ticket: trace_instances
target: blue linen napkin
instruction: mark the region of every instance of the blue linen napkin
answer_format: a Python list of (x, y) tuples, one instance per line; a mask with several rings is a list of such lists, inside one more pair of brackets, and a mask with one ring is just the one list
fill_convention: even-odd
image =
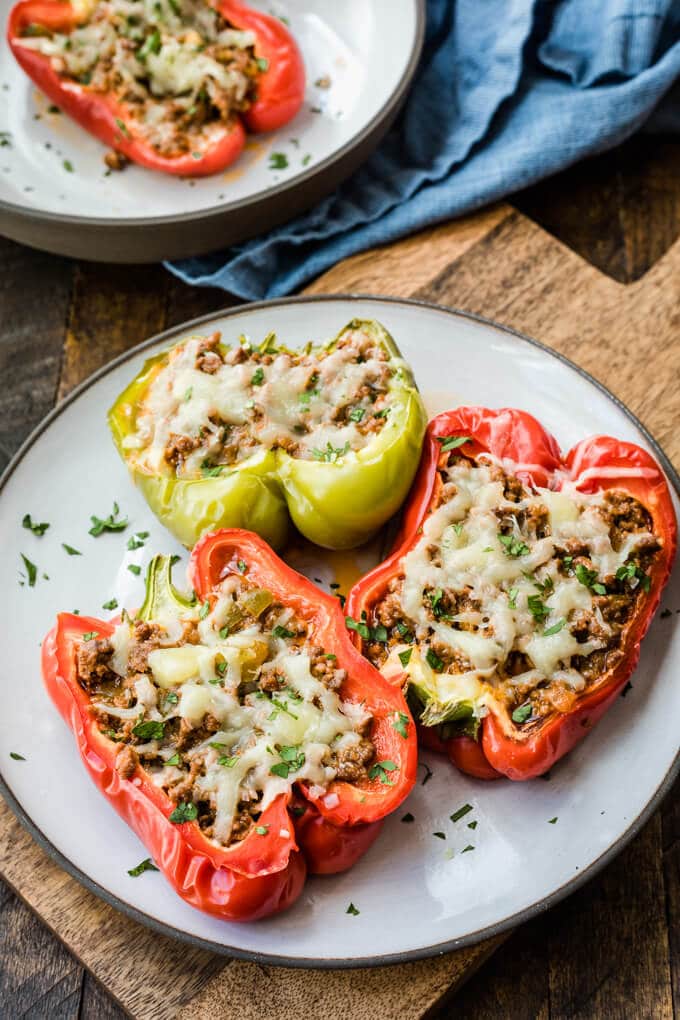
[(613, 147), (644, 126), (645, 130), (680, 131), (680, 0), (428, 0), (426, 40), (422, 59), (404, 110), (378, 149), (354, 175), (317, 206), (283, 226), (230, 250), (165, 265), (187, 283), (218, 287), (249, 300), (283, 295), (298, 289), (343, 258), (477, 208), (558, 171), (584, 157)]

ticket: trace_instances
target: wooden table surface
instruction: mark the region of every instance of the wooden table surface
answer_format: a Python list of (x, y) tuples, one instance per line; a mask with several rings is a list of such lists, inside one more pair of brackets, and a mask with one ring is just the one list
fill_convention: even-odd
[[(563, 903), (519, 929), (436, 1016), (440, 1019), (465, 1016), (466, 1020), (589, 1018), (672, 1018), (680, 1007), (680, 783), (635, 840), (605, 871)], [(28, 432), (73, 385), (72, 364), (91, 360), (93, 370), (101, 363), (104, 349), (109, 357), (166, 326), (235, 302), (219, 291), (187, 288), (159, 267), (126, 267), (78, 263), (32, 251), (0, 238), (0, 379), (0, 471)], [(512, 203), (601, 270), (622, 283), (636, 280), (655, 264), (680, 233), (680, 143), (671, 139), (641, 137), (512, 198)], [(9, 1018), (114, 1020), (125, 1015), (74, 958), (8, 888), (0, 883), (0, 1016)], [(668, 372), (680, 373), (680, 342), (668, 348)]]

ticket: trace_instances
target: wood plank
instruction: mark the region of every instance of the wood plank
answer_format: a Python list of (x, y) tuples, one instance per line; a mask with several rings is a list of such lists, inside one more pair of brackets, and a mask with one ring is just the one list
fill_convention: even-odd
[(3, 312), (0, 339), (0, 378), (4, 381), (0, 393), (0, 471), (2, 471), (21, 442), (53, 406), (58, 378), (72, 275), (72, 264), (67, 260), (32, 251), (0, 237), (0, 306)]

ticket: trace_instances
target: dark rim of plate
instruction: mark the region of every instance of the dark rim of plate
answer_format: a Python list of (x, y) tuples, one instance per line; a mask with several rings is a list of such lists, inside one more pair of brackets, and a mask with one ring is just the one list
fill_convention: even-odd
[(142, 227), (162, 224), (179, 224), (196, 221), (205, 221), (244, 209), (258, 203), (264, 197), (280, 196), (282, 203), (290, 191), (306, 186), (324, 174), (330, 168), (372, 136), (376, 129), (397, 111), (410, 85), (420, 59), (425, 34), (426, 12), (426, 0), (413, 0), (415, 11), (415, 26), (410, 55), (401, 76), (395, 88), (383, 105), (363, 128), (342, 146), (334, 151), (322, 161), (297, 174), (292, 178), (277, 185), (265, 188), (238, 201), (216, 205), (183, 213), (148, 217), (88, 217), (37, 209), (0, 199), (0, 210), (37, 222), (48, 222), (107, 227)]
[[(680, 750), (667, 772), (641, 812), (612, 844), (590, 864), (552, 892), (529, 906), (495, 923), (457, 938), (402, 952), (356, 958), (300, 958), (240, 949), (189, 934), (157, 920), (109, 892), (79, 869), (52, 844), (23, 809), (0, 772), (0, 792), (13, 812), (38, 844), (56, 863), (85, 887), (107, 903), (148, 928), (196, 947), (234, 958), (248, 960), (263, 964), (299, 968), (332, 969), (362, 968), (405, 963), (444, 954), (501, 934), (547, 910), (591, 879), (625, 848), (651, 816), (670, 789), (680, 771)], [(619, 408), (637, 428), (654, 451), (676, 492), (680, 498), (680, 477), (655, 439), (623, 402), (593, 376), (560, 353), (520, 332), (479, 315), (425, 301), (357, 293), (349, 294), (298, 296), (251, 303), (207, 314), (163, 331), (115, 358), (77, 386), (64, 401), (52, 410), (27, 438), (10, 462), (0, 479), (0, 494), (20, 462), (55, 419), (83, 393), (109, 372), (147, 349), (194, 331), (203, 324), (265, 308), (275, 309), (282, 305), (315, 303), (362, 302), (413, 307), (470, 320), (494, 329), (541, 350), (581, 376)]]

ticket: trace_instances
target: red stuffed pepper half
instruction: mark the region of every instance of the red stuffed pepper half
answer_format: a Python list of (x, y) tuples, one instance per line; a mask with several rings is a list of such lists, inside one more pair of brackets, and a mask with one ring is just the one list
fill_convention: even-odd
[(149, 566), (146, 601), (137, 615), (109, 622), (63, 613), (43, 644), (43, 674), (48, 693), (74, 733), (83, 762), (97, 786), (136, 833), (178, 894), (193, 906), (229, 921), (251, 921), (287, 908), (300, 895), (307, 873), (328, 874), (347, 869), (374, 843), (384, 818), (404, 800), (416, 780), (416, 730), (402, 694), (356, 651), (347, 633), (339, 603), (284, 564), (254, 533), (233, 530), (217, 532), (202, 539), (192, 553), (189, 570), (195, 596), (183, 597), (170, 583), (171, 557), (156, 557)]
[(140, 0), (24, 0), (13, 7), (8, 24), (8, 42), (17, 62), (49, 99), (112, 150), (105, 159), (111, 168), (121, 170), (127, 160), (170, 174), (205, 176), (221, 171), (237, 158), (245, 145), (246, 130), (257, 132), (276, 130), (294, 117), (303, 102), (305, 85), (304, 64), (294, 39), (280, 19), (251, 9), (237, 0), (158, 0), (153, 4)]
[(481, 778), (529, 779), (543, 774), (589, 732), (626, 684), (638, 661), (641, 643), (667, 581), (676, 550), (676, 520), (666, 479), (655, 460), (638, 446), (602, 435), (583, 440), (563, 458), (556, 442), (532, 416), (519, 410), (466, 407), (438, 415), (428, 426), (423, 455), (393, 554), (353, 587), (347, 602), (348, 624), (366, 657), (393, 682), (404, 685), (425, 746), (445, 752), (462, 771)]

